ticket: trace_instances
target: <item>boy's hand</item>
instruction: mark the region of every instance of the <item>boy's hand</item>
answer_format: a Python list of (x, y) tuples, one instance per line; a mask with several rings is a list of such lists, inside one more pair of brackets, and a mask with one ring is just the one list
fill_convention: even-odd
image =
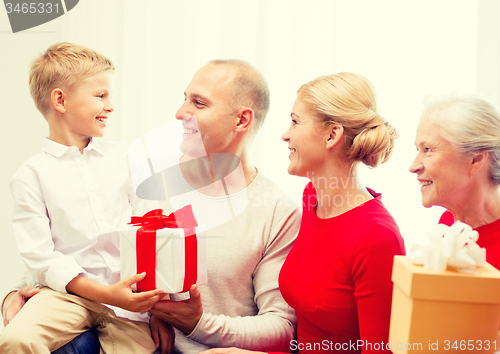
[(134, 312), (142, 312), (149, 311), (155, 303), (161, 299), (164, 293), (162, 289), (157, 289), (145, 292), (132, 292), (131, 285), (140, 281), (145, 278), (146, 274), (145, 272), (123, 279), (115, 284), (109, 286), (108, 292), (109, 300), (109, 304)]
[(17, 314), (28, 300), (30, 298), (40, 292), (40, 288), (33, 287), (23, 287), (19, 290), (15, 292), (8, 294), (4, 301), (2, 309), (3, 323), (5, 327)]
[(161, 351), (161, 354), (169, 354), (173, 351), (174, 347), (175, 337), (175, 333), (173, 327), (156, 316), (152, 315), (150, 319), (150, 323), (151, 335), (154, 342), (157, 348), (160, 347)]
[(157, 302), (150, 311), (152, 313), (163, 320), (169, 323), (180, 330), (186, 335), (192, 332), (201, 317), (203, 313), (203, 309), (201, 300), (201, 296), (196, 285), (192, 285), (189, 291), (190, 295), (189, 299), (180, 301), (164, 300)]

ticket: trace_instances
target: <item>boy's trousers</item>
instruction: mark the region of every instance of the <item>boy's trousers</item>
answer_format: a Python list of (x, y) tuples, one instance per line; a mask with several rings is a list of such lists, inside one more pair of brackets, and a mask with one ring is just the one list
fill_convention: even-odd
[(93, 327), (97, 330), (101, 347), (101, 353), (112, 354), (143, 354), (151, 354), (157, 349), (151, 337), (148, 323), (129, 320), (125, 318), (117, 317), (112, 310), (102, 304), (73, 295), (60, 293), (44, 286), (41, 291), (27, 302), (22, 309), (4, 329), (0, 337), (0, 353), (5, 354), (31, 353), (36, 354), (49, 353), (69, 342), (81, 333)]

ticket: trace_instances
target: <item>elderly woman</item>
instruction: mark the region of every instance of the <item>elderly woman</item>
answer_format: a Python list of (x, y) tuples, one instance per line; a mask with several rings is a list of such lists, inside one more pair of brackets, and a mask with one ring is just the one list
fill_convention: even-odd
[(422, 203), (426, 208), (437, 204), (447, 209), (439, 222), (450, 225), (457, 220), (470, 225), (479, 232), (478, 246), (486, 248), (487, 261), (500, 270), (500, 114), (494, 106), (478, 96), (472, 95), (452, 95), (444, 97), (428, 99), (417, 131), (415, 143), (418, 153), (409, 170), (416, 174), (421, 185)]
[[(389, 330), (392, 290), (391, 274), (394, 255), (405, 254), (403, 242), (395, 222), (381, 202), (381, 195), (361, 185), (355, 167), (361, 162), (373, 168), (389, 159), (397, 133), (378, 113), (373, 86), (363, 77), (349, 72), (314, 79), (301, 87), (291, 113), (291, 127), (282, 135), (290, 151), (288, 173), (312, 179), (303, 193), (303, 211), (301, 227), (297, 239), (284, 264), (279, 277), (280, 289), (284, 298), (297, 312), (297, 340), (290, 344), (290, 349), (305, 353), (341, 352), (346, 353), (390, 353), (387, 347)], [(211, 349), (204, 353), (247, 353), (240, 349)]]

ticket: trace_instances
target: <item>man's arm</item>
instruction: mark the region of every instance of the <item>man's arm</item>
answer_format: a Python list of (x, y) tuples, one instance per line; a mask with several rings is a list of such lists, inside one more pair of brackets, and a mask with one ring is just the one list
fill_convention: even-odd
[[(187, 338), (206, 345), (227, 347), (234, 346), (255, 350), (289, 350), (291, 341), (295, 334), (295, 311), (288, 306), (281, 295), (278, 286), (278, 274), (285, 259), (292, 246), (300, 224), (300, 215), (295, 208), (289, 207), (277, 212), (272, 208), (261, 208), (249, 216), (249, 224), (261, 217), (271, 219), (273, 223), (267, 223), (267, 234), (263, 236), (245, 229), (239, 224), (232, 226), (240, 232), (243, 228), (244, 238), (260, 245), (249, 249), (246, 244), (234, 250), (238, 255), (243, 254), (243, 258), (257, 258), (257, 261), (245, 275), (250, 279), (251, 285), (228, 270), (231, 276), (223, 278), (227, 288), (215, 287), (210, 281), (204, 286), (200, 300), (197, 296), (181, 302), (163, 301), (156, 303), (151, 311), (159, 317), (167, 321), (188, 334)], [(220, 313), (222, 308), (247, 306), (248, 296), (250, 296), (256, 315), (245, 314), (228, 316)], [(228, 267), (240, 266), (247, 263), (244, 259), (238, 259), (239, 265), (231, 264), (227, 259), (228, 249), (216, 251), (224, 267), (216, 269), (218, 273)], [(238, 299), (233, 293), (242, 288), (249, 289), (253, 295), (247, 294), (246, 300)], [(202, 297), (207, 293), (211, 293), (210, 308), (206, 307), (207, 298)], [(223, 235), (231, 235), (231, 230), (225, 229)], [(199, 317), (199, 307), (205, 309)], [(208, 235), (208, 242), (212, 241)]]

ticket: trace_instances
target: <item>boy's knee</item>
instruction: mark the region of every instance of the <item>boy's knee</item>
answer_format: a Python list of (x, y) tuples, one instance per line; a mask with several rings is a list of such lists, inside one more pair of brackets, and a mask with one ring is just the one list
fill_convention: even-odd
[(37, 353), (36, 349), (33, 346), (33, 339), (29, 334), (22, 330), (17, 330), (10, 324), (6, 327), (5, 327), (0, 336), (0, 353), (5, 354), (16, 353)]

